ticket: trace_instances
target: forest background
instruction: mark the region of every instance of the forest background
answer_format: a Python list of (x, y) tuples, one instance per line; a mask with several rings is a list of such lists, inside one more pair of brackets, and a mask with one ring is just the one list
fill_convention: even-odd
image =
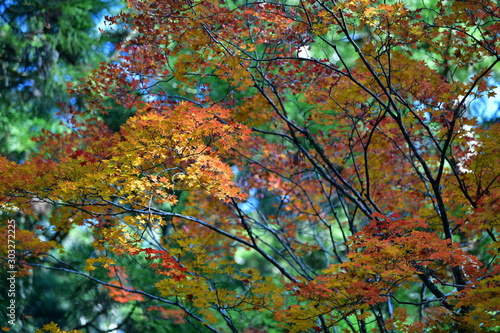
[[(2, 283), (8, 284), (8, 221), (16, 220), (16, 322), (3, 328), (16, 332), (75, 330), (86, 332), (170, 332), (175, 330), (225, 332), (494, 332), (498, 330), (498, 233), (500, 196), (499, 129), (496, 120), (500, 24), (500, 10), (496, 1), (234, 1), (128, 1), (126, 8), (114, 1), (83, 0), (75, 1), (9, 1), (1, 7), (2, 28), (0, 132), (0, 198), (2, 205)], [(6, 306), (2, 306), (2, 322), (9, 320)], [(8, 304), (9, 296), (1, 294), (3, 304)]]

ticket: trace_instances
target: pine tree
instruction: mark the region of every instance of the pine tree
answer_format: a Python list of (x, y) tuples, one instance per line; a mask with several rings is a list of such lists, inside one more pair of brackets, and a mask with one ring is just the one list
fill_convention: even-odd
[(20, 160), (35, 147), (30, 139), (44, 128), (55, 130), (64, 116), (56, 117), (60, 104), (71, 102), (67, 92), (66, 81), (74, 82), (84, 76), (101, 61), (105, 60), (113, 50), (113, 36), (100, 36), (97, 26), (108, 11), (118, 8), (119, 2), (115, 0), (12, 0), (0, 5), (0, 152), (14, 160)]

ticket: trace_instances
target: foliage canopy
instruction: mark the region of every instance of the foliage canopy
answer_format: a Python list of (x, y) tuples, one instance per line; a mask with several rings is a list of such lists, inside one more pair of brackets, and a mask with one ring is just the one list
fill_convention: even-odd
[[(70, 97), (66, 91), (66, 81), (76, 82), (94, 68), (113, 51), (110, 42), (120, 37), (119, 32), (100, 37), (96, 26), (109, 8), (117, 6), (118, 0), (12, 0), (2, 2), (0, 8), (0, 152), (13, 160), (20, 160), (34, 150), (35, 146), (29, 139), (42, 128), (63, 129), (58, 123), (65, 118), (54, 114), (61, 111), (60, 103), (69, 103)], [(82, 101), (74, 101), (76, 106)]]
[[(497, 1), (445, 1), (385, 2), (370, 0), (334, 1), (228, 1), (129, 0), (130, 12), (108, 19), (126, 24), (135, 36), (120, 46), (120, 61), (104, 64), (72, 92), (87, 99), (87, 113), (72, 112), (74, 131), (66, 135), (44, 133), (41, 152), (21, 165), (0, 158), (0, 190), (3, 209), (32, 214), (35, 200), (51, 204), (49, 223), (61, 234), (83, 225), (91, 234), (91, 250), (85, 265), (71, 268), (46, 256), (48, 250), (66, 247), (52, 239), (49, 224), (18, 231), (19, 270), (24, 274), (41, 267), (82, 275), (102, 285), (115, 302), (140, 304), (141, 308), (171, 321), (214, 332), (372, 332), (494, 332), (498, 330), (499, 294), (498, 238), (500, 198), (500, 140), (498, 123), (484, 129), (466, 115), (472, 99), (495, 94), (487, 79), (500, 61), (500, 9)], [(110, 101), (136, 113), (116, 132), (109, 131), (96, 115), (109, 111)]]

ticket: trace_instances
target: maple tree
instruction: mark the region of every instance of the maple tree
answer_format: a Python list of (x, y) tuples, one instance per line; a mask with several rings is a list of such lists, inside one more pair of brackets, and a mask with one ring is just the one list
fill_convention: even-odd
[[(499, 48), (500, 12), (497, 1), (467, 1), (385, 2), (369, 0), (345, 1), (243, 1), (191, 0), (129, 1), (130, 12), (108, 19), (112, 23), (123, 22), (136, 34), (120, 47), (121, 60), (104, 65), (72, 92), (87, 98), (87, 113), (72, 112), (73, 129), (66, 134), (42, 133), (40, 154), (20, 165), (0, 158), (0, 190), (3, 210), (33, 214), (35, 201), (51, 204), (50, 225), (63, 234), (83, 225), (92, 234), (92, 251), (84, 267), (70, 267), (46, 252), (65, 247), (50, 239), (49, 225), (37, 225), (36, 231), (19, 230), (17, 248), (20, 255), (19, 271), (22, 275), (41, 267), (86, 277), (103, 286), (117, 303), (137, 303), (168, 321), (193, 325), (204, 331), (257, 332), (261, 331), (316, 332), (493, 332), (498, 330), (499, 294), (498, 238), (500, 198), (500, 157), (499, 124), (483, 127), (466, 114), (473, 99), (495, 96), (490, 78), (500, 60)], [(111, 102), (136, 112), (117, 132), (109, 131), (97, 115), (110, 109)], [(52, 322), (46, 329), (59, 330)]]

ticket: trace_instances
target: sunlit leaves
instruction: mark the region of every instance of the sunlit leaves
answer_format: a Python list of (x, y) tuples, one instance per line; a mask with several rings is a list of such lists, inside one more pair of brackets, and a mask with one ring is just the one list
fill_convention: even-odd
[[(228, 1), (129, 1), (132, 12), (111, 20), (125, 20), (137, 33), (121, 47), (121, 61), (101, 67), (76, 91), (88, 97), (90, 110), (105, 110), (109, 99), (136, 112), (117, 132), (106, 131), (100, 121), (75, 115), (75, 130), (67, 135), (46, 135), (43, 152), (20, 166), (1, 159), (2, 199), (28, 212), (31, 199), (43, 200), (55, 206), (50, 222), (62, 232), (80, 224), (91, 229), (93, 254), (85, 268), (98, 275), (97, 263), (114, 273), (110, 296), (117, 302), (149, 302), (135, 295), (141, 287), (163, 306), (149, 308), (166, 318), (189, 317), (213, 331), (229, 329), (236, 332), (257, 313), (289, 331), (423, 331), (477, 330), (495, 324), (497, 280), (499, 174), (498, 127), (483, 128), (466, 116), (470, 98), (488, 94), (492, 88), (486, 78), (499, 61), (491, 58), (474, 68), (469, 62), (498, 51), (488, 43), (497, 19), (492, 2), (469, 13), (454, 13), (463, 4), (385, 4), (376, 1), (247, 3)], [(9, 182), (15, 170), (20, 176)]]
[(44, 325), (42, 329), (38, 329), (34, 332), (39, 333), (46, 333), (44, 332), (53, 333), (77, 333), (82, 332), (77, 330), (64, 331), (60, 329), (58, 325), (53, 322), (50, 323), (45, 325)]

